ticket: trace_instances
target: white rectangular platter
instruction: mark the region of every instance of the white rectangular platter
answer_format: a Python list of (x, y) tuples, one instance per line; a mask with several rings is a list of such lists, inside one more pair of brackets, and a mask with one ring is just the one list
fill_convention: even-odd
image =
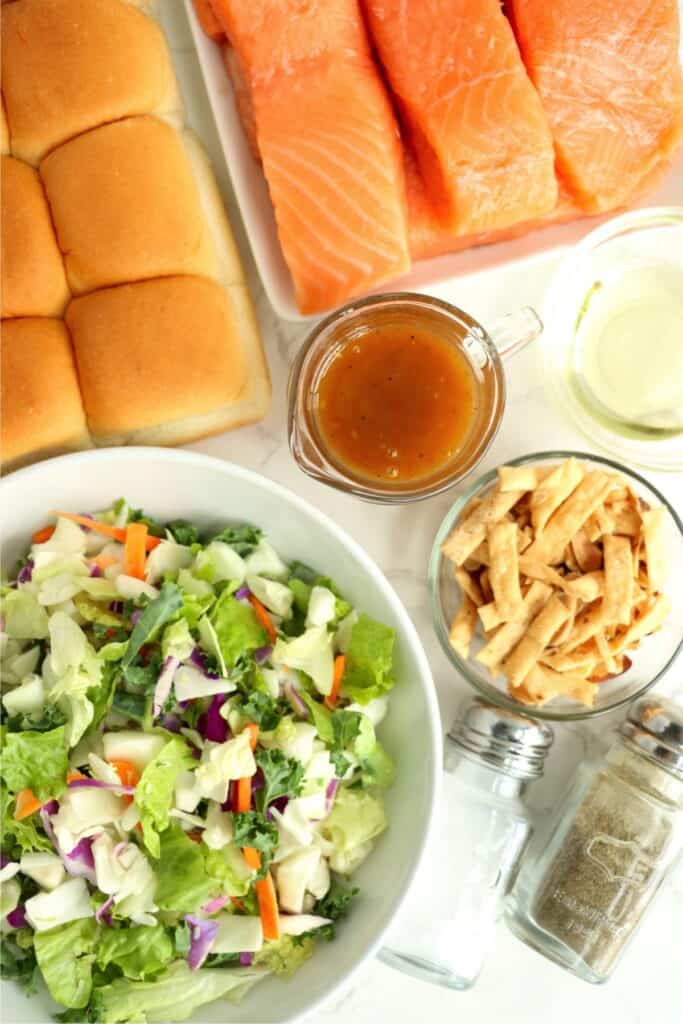
[[(292, 280), (279, 244), (276, 223), (267, 185), (260, 166), (251, 153), (234, 101), (232, 87), (224, 68), (219, 45), (206, 36), (198, 23), (191, 0), (184, 0), (206, 88), (237, 201), (259, 273), (272, 306), (279, 316), (289, 321), (303, 321), (315, 318), (303, 316), (297, 308)], [(573, 245), (602, 221), (607, 217), (589, 218), (533, 232), (520, 238), (415, 263), (408, 274), (384, 284), (381, 292), (399, 290), (429, 292), (452, 280), (512, 263), (532, 262)], [(683, 152), (679, 154), (657, 188), (637, 206), (670, 206), (683, 204)]]

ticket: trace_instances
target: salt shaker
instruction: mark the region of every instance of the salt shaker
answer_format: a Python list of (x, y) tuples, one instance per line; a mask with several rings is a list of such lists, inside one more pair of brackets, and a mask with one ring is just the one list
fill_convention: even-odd
[(526, 943), (586, 981), (598, 983), (608, 979), (665, 877), (683, 851), (683, 706), (652, 697), (634, 706), (607, 754), (597, 765), (581, 766), (572, 787), (549, 826), (549, 832), (538, 832), (507, 903), (506, 919), (513, 932)]
[(465, 989), (473, 985), (480, 973), (505, 897), (530, 834), (530, 822), (523, 798), (529, 782), (541, 776), (553, 736), (549, 726), (477, 698), (466, 701), (446, 738), (442, 798), (436, 832), (427, 860), (379, 959), (404, 972), (453, 989)]

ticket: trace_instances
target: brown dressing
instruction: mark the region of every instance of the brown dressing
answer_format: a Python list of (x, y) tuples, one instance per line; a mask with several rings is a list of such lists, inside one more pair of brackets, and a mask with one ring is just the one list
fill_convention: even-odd
[(467, 360), (453, 345), (435, 334), (408, 326), (386, 325), (367, 332), (346, 343), (325, 370), (318, 384), (316, 419), (320, 435), (330, 454), (337, 462), (363, 477), (399, 485), (429, 476), (452, 460), (466, 440), (475, 418), (477, 386)]

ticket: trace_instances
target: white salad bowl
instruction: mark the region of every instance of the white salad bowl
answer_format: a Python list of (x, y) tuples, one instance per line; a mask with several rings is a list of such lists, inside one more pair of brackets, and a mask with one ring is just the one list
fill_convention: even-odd
[[(17, 472), (0, 482), (3, 558), (6, 573), (30, 543), (31, 533), (44, 524), (50, 510), (94, 511), (108, 506), (121, 495), (159, 519), (188, 518), (209, 529), (231, 521), (252, 522), (262, 528), (279, 553), (288, 559), (305, 561), (333, 579), (353, 604), (395, 629), (395, 686), (390, 697), (389, 712), (378, 732), (397, 764), (397, 778), (385, 801), (389, 827), (366, 862), (352, 876), (361, 891), (347, 920), (339, 925), (335, 941), (318, 943), (314, 955), (290, 981), (270, 977), (253, 989), (238, 1008), (223, 999), (199, 1009), (192, 1018), (196, 1023), (286, 1024), (311, 1013), (348, 984), (351, 974), (377, 951), (385, 932), (401, 905), (425, 850), (436, 800), (441, 760), (441, 730), (437, 704), (427, 660), (415, 629), (392, 587), (363, 549), (336, 524), (300, 498), (263, 477), (232, 464), (194, 453), (152, 448), (120, 448), (63, 456)], [(4, 1021), (43, 1024), (57, 1008), (43, 991), (29, 1000), (12, 982), (3, 982), (1, 999)]]

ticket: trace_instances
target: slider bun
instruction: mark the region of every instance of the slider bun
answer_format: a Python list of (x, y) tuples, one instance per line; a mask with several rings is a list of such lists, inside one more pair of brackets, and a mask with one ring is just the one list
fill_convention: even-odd
[(1, 221), (1, 309), (2, 317), (35, 316), (61, 316), (69, 298), (63, 263), (54, 234), (47, 203), (38, 173), (30, 166), (9, 156), (2, 156), (0, 217)]
[(42, 162), (40, 168), (72, 290), (78, 294), (121, 283), (179, 274), (198, 274), (217, 277), (217, 261), (192, 168), (180, 135), (164, 121), (146, 115), (112, 123), (85, 133), (52, 151)]
[(235, 423), (234, 408), (245, 388), (247, 364), (241, 335), (244, 312), (216, 282), (201, 277), (169, 277), (106, 289), (72, 300), (65, 317), (72, 334), (88, 423), (96, 444), (177, 444), (226, 429)]
[(61, 320), (35, 317), (2, 321), (1, 344), (1, 434), (2, 470), (7, 471), (38, 459), (91, 446), (82, 405), (72, 350), (66, 328)]
[(159, 25), (132, 5), (118, 0), (19, 0), (2, 6), (2, 87), (10, 129), (11, 153), (35, 165), (52, 148), (91, 128), (126, 116), (170, 110), (177, 102), (177, 88), (165, 40)]

